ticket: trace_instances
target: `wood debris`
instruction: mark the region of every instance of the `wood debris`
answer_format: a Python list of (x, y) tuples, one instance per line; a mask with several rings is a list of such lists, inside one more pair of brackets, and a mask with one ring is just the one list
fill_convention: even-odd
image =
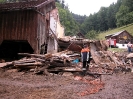
[(27, 70), (32, 71), (36, 74), (43, 73), (47, 75), (49, 75), (49, 73), (70, 72), (81, 72), (82, 70), (82, 64), (81, 60), (80, 51), (84, 42), (84, 44), (89, 44), (92, 57), (92, 58), (91, 62), (89, 66), (89, 72), (92, 74), (101, 74), (99, 75), (106, 74), (112, 74), (116, 68), (130, 68), (132, 63), (133, 62), (129, 60), (132, 58), (132, 55), (127, 55), (129, 56), (123, 55), (121, 56), (120, 54), (111, 52), (111, 51), (106, 50), (108, 49), (108, 45), (106, 41), (90, 41), (86, 40), (82, 41), (74, 40), (68, 40), (68, 39), (64, 41), (62, 39), (58, 41), (60, 45), (61, 48), (62, 46), (65, 50), (59, 52), (54, 54), (46, 53), (48, 54), (36, 54), (22, 53), (18, 53), (18, 55), (25, 56), (25, 58), (18, 60), (10, 62), (8, 62), (0, 63), (0, 67), (3, 68), (10, 66), (13, 68), (16, 68), (20, 70)]

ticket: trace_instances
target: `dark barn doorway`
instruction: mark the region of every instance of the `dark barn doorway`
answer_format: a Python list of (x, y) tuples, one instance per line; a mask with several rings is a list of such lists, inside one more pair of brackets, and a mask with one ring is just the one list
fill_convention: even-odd
[(0, 46), (0, 58), (9, 59), (18, 59), (22, 57), (18, 56), (18, 53), (33, 53), (34, 51), (28, 42), (29, 41), (23, 40), (18, 40), (20, 41), (14, 40), (4, 40)]

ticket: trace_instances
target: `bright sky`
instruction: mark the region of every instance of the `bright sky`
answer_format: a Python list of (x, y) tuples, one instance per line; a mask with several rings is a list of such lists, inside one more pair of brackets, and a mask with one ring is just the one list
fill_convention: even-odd
[(77, 14), (81, 15), (85, 15), (89, 16), (90, 14), (94, 14), (94, 13), (99, 11), (101, 7), (110, 7), (108, 6), (114, 2), (115, 3), (118, 1), (116, 0), (65, 0), (65, 3), (68, 4), (69, 10), (74, 13)]

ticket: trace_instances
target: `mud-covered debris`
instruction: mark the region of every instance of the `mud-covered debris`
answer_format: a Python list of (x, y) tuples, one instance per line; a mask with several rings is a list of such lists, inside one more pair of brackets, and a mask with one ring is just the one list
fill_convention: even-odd
[(89, 65), (89, 72), (93, 74), (112, 74), (117, 67), (128, 68), (132, 68), (132, 53), (126, 56), (125, 54), (118, 53), (110, 51), (107, 50), (108, 46), (106, 41), (91, 41), (82, 39), (82, 42), (76, 39), (77, 40), (73, 39), (66, 42), (67, 41), (62, 42), (62, 46), (65, 45), (64, 48), (66, 48), (65, 50), (52, 54), (49, 53), (45, 54), (36, 54), (22, 53), (18, 53), (19, 55), (24, 56), (26, 57), (21, 59), (9, 62), (6, 62), (0, 63), (0, 67), (3, 68), (10, 66), (12, 66), (12, 68), (16, 68), (20, 70), (28, 70), (29, 72), (33, 72), (36, 74), (45, 74), (52, 73), (67, 72), (81, 72), (82, 70), (82, 63), (80, 53), (80, 51), (82, 47), (83, 42), (84, 42), (84, 44), (88, 44), (89, 48), (90, 48), (91, 54), (92, 59)]

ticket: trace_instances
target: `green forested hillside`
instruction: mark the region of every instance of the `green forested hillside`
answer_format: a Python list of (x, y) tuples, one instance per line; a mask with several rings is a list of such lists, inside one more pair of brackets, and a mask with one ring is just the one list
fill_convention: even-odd
[(108, 30), (104, 32), (99, 33), (96, 38), (102, 40), (104, 40), (106, 35), (112, 34), (120, 31), (126, 30), (127, 31), (132, 35), (133, 35), (133, 23), (128, 25), (127, 25), (117, 28), (110, 30)]
[[(101, 37), (97, 36), (100, 32), (100, 36), (103, 32), (103, 36), (105, 32), (103, 31), (106, 31), (117, 28), (119, 29), (122, 30), (124, 29), (118, 27), (128, 26), (126, 25), (133, 23), (133, 0), (117, 0), (117, 2), (115, 3), (110, 4), (110, 6), (108, 7), (101, 7), (97, 13), (92, 14), (88, 16), (81, 16), (71, 13), (68, 8), (69, 8), (68, 6), (64, 5), (65, 0), (56, 0), (61, 6), (62, 7), (57, 6), (59, 9), (60, 13), (60, 17), (62, 21), (60, 22), (64, 25), (65, 29), (65, 33), (68, 35), (72, 35), (79, 31), (80, 32), (84, 34), (87, 38), (92, 39), (96, 39), (97, 37), (102, 38), (104, 37)], [(66, 13), (69, 17), (64, 16), (64, 13)], [(115, 30), (111, 30), (115, 32), (116, 31), (117, 33), (117, 29)], [(74, 27), (73, 25), (74, 23)], [(129, 31), (130, 33), (130, 30)], [(132, 34), (132, 31), (131, 32)]]

